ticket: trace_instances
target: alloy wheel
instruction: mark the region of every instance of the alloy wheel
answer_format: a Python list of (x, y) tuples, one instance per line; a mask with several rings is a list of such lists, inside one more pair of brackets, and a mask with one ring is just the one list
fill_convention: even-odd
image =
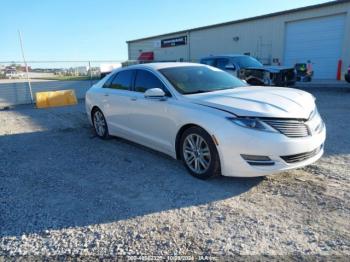
[(101, 137), (103, 137), (105, 135), (106, 131), (106, 123), (105, 119), (103, 115), (100, 111), (96, 111), (94, 114), (94, 125), (96, 133)]
[(205, 173), (208, 169), (210, 165), (211, 159), (210, 149), (206, 141), (200, 135), (196, 134), (189, 134), (185, 139), (183, 145), (183, 152), (184, 160), (186, 164), (193, 172), (197, 174), (201, 174)]

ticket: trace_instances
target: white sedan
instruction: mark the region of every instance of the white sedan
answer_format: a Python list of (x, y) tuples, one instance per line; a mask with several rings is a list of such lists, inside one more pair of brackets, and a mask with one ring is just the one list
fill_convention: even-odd
[(196, 177), (203, 179), (218, 175), (243, 177), (262, 176), (286, 170), (302, 167), (315, 162), (322, 156), (326, 133), (326, 128), (317, 110), (314, 97), (307, 92), (288, 88), (247, 86), (244, 82), (225, 72), (211, 66), (189, 63), (152, 63), (132, 66), (115, 70), (88, 90), (86, 97), (86, 110), (90, 121), (99, 137), (119, 136), (162, 152), (182, 161), (190, 173)]

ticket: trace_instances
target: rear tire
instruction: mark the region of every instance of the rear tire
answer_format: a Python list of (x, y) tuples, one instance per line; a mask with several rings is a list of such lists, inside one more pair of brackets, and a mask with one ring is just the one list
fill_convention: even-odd
[(182, 135), (179, 148), (181, 157), (183, 162), (185, 166), (192, 176), (201, 179), (206, 179), (217, 176), (221, 175), (220, 161), (216, 146), (213, 141), (212, 137), (203, 129), (199, 127), (192, 127), (184, 131)]
[(98, 137), (102, 139), (108, 139), (109, 137), (108, 127), (107, 122), (101, 110), (97, 108), (93, 110), (92, 115), (92, 120), (95, 132)]

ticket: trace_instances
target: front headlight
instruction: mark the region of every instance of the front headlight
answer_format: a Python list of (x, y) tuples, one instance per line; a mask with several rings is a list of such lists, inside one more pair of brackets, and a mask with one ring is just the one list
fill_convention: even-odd
[(316, 118), (321, 118), (321, 117), (316, 106), (315, 107), (315, 108), (311, 113), (309, 117), (309, 120), (312, 120)]
[(307, 122), (308, 127), (312, 134), (316, 133), (320, 133), (323, 129), (324, 127), (324, 123), (316, 107), (315, 108), (312, 113), (311, 113), (309, 118)]
[(260, 131), (271, 132), (277, 133), (278, 131), (273, 128), (272, 127), (256, 118), (244, 118), (238, 117), (236, 118), (228, 118), (230, 121), (242, 127), (253, 129)]

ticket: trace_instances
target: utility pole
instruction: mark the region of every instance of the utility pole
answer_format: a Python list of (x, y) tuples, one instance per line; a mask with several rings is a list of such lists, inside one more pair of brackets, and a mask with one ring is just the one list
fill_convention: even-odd
[(34, 103), (33, 95), (32, 91), (31, 82), (29, 76), (29, 72), (27, 63), (25, 58), (23, 46), (21, 33), (19, 29), (18, 31), (20, 44), (23, 61), (26, 69), (26, 75), (29, 88), (31, 99), (31, 103)]
[(90, 87), (93, 85), (92, 78), (91, 63), (92, 62), (88, 61), (89, 73), (90, 83)]

